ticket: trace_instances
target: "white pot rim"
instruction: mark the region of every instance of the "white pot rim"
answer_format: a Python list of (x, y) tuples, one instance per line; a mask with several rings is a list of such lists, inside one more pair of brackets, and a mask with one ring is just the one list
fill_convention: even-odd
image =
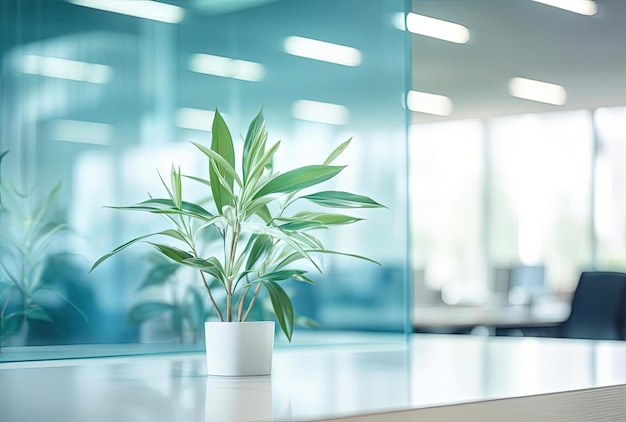
[(210, 325), (231, 324), (235, 325), (242, 324), (260, 324), (264, 325), (269, 324), (274, 324), (274, 321), (229, 321), (231, 322), (224, 321), (207, 321), (206, 320), (205, 325)]

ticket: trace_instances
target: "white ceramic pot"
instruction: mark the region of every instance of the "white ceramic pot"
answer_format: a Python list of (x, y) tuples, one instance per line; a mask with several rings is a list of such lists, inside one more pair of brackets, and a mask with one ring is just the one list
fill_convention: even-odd
[(205, 322), (205, 334), (207, 369), (208, 375), (231, 376), (246, 376), (271, 375), (272, 357), (274, 338), (274, 321), (260, 321), (258, 322)]

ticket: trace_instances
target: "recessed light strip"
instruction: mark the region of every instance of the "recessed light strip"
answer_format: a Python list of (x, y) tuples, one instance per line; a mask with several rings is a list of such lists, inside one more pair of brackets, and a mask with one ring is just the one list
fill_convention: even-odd
[(588, 16), (592, 16), (596, 14), (598, 9), (596, 1), (591, 0), (533, 0), (533, 1), (547, 5), (565, 10), (576, 13)]
[(215, 114), (214, 111), (192, 108), (178, 108), (176, 115), (176, 123), (177, 127), (210, 132), (212, 131), (212, 122)]
[(194, 72), (208, 74), (216, 76), (232, 78), (247, 81), (261, 81), (265, 76), (265, 67), (261, 64), (254, 62), (213, 55), (199, 53), (191, 56), (189, 62), (189, 69)]
[(86, 121), (71, 120), (63, 119), (58, 119), (51, 123), (49, 135), (52, 140), (58, 141), (98, 145), (110, 145), (114, 137), (114, 127), (109, 124)]
[(412, 33), (439, 39), (446, 41), (460, 44), (464, 44), (468, 42), (470, 38), (470, 31), (463, 25), (413, 13), (409, 13), (406, 18), (406, 28)]
[(111, 80), (113, 73), (111, 66), (61, 58), (36, 55), (23, 55), (18, 63), (18, 70), (22, 73), (64, 79), (101, 84), (106, 84)]
[(349, 110), (344, 106), (336, 104), (315, 101), (307, 100), (297, 100), (292, 107), (292, 114), (295, 119), (311, 121), (321, 123), (336, 125), (345, 125), (349, 119)]
[(183, 20), (185, 12), (183, 8), (174, 5), (148, 0), (68, 0), (68, 2), (77, 5), (107, 11), (136, 17), (169, 23), (179, 23)]
[(520, 77), (514, 77), (509, 82), (509, 93), (515, 97), (529, 100), (556, 105), (564, 105), (567, 100), (567, 94), (565, 88), (559, 85)]
[(360, 65), (362, 61), (362, 54), (358, 49), (346, 46), (313, 39), (296, 36), (290, 36), (285, 39), (284, 44), (284, 48), (287, 53), (292, 55), (348, 66), (355, 67)]
[(452, 101), (447, 97), (442, 95), (417, 91), (411, 90), (407, 95), (407, 107), (410, 111), (443, 116), (447, 116), (451, 114), (453, 109)]

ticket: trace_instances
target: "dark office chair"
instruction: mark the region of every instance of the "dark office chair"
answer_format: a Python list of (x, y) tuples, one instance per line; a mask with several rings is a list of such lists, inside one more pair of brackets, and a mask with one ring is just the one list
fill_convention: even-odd
[(571, 313), (567, 320), (558, 328), (558, 337), (603, 340), (626, 340), (626, 273), (614, 272), (583, 272), (580, 277), (579, 282), (573, 297), (571, 307)]

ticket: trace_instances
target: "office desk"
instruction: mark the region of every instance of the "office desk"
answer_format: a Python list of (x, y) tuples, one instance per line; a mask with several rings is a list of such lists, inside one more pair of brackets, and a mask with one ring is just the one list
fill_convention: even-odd
[(589, 415), (613, 415), (600, 420), (626, 420), (626, 343), (605, 341), (432, 335), (414, 334), (405, 342), (402, 337), (386, 344), (283, 347), (275, 350), (273, 375), (265, 377), (225, 378), (204, 376), (204, 356), (199, 353), (10, 363), (0, 364), (0, 419), (4, 422), (39, 421), (115, 421), (270, 421), (328, 420), (343, 417), (348, 421), (458, 420), (459, 415), (473, 415), (481, 419), (465, 418), (461, 420), (534, 420), (518, 418), (524, 411), (545, 409), (547, 420), (576, 420), (576, 414), (590, 421)]
[(467, 306), (449, 306), (415, 307), (412, 316), (413, 328), (417, 331), (424, 331), (442, 329), (448, 329), (452, 331), (460, 331), (478, 327), (485, 327), (494, 331), (498, 329), (518, 329), (555, 326), (563, 322), (569, 315), (570, 308), (569, 303), (561, 302), (551, 302), (553, 303), (538, 304), (531, 306), (517, 306), (509, 305), (473, 307)]

